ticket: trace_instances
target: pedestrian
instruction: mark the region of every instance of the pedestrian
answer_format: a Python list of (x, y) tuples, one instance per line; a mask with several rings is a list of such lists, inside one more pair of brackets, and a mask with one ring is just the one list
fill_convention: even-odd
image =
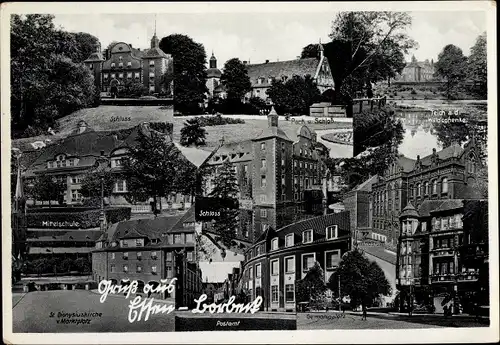
[(362, 306), (362, 318), (363, 320), (367, 320), (367, 311), (366, 306), (364, 303)]

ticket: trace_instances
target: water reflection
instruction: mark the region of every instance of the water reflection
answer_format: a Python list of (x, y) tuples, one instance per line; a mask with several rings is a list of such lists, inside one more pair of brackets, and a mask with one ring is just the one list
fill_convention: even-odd
[(432, 111), (409, 111), (407, 112), (398, 112), (396, 116), (401, 122), (405, 131), (403, 140), (398, 149), (399, 152), (409, 158), (416, 159), (416, 155), (426, 155), (426, 153), (431, 154), (433, 148), (436, 148), (438, 151), (442, 149), (432, 122)]

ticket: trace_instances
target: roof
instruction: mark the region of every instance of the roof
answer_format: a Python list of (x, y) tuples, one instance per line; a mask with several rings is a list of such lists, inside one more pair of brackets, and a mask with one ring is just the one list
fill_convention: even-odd
[(102, 235), (100, 230), (95, 231), (93, 230), (75, 230), (73, 231), (51, 231), (29, 231), (30, 237), (26, 239), (29, 242), (43, 242), (62, 241), (85, 242), (91, 241), (94, 242)]
[(401, 218), (404, 217), (411, 217), (418, 218), (419, 216), (419, 214), (415, 208), (411, 203), (412, 202), (408, 202), (407, 206), (404, 208), (399, 217)]
[(464, 199), (447, 199), (443, 201), (442, 202), (437, 209), (435, 209), (430, 211), (430, 213), (434, 213), (439, 212), (451, 210), (461, 209), (464, 207), (463, 200)]
[(268, 82), (268, 78), (280, 78), (283, 76), (290, 78), (296, 75), (302, 76), (309, 75), (314, 77), (320, 61), (316, 58), (306, 58), (304, 59), (300, 59), (285, 61), (262, 63), (264, 64), (246, 64), (248, 73), (252, 86), (257, 86), (257, 81), (260, 77), (264, 78), (263, 83), (258, 85), (263, 87), (270, 86)]
[[(455, 143), (450, 146), (447, 147), (440, 151), (437, 151), (436, 153), (440, 160), (445, 160), (451, 158), (459, 158), (465, 150), (457, 143)], [(422, 164), (425, 165), (431, 165), (432, 161), (432, 158), (433, 154), (430, 154), (421, 159)]]
[(263, 130), (260, 135), (258, 135), (254, 140), (253, 138), (254, 141), (266, 139), (275, 137), (280, 138), (287, 141), (292, 141), (282, 129), (278, 127), (271, 127)]
[(418, 212), (420, 217), (429, 217), (432, 215), (429, 213), (436, 209), (441, 205), (443, 201), (441, 200), (424, 200), (420, 206), (419, 205)]
[(105, 60), (102, 53), (100, 52), (95, 52), (91, 54), (84, 62), (101, 62)]
[(276, 232), (283, 235), (293, 233), (300, 235), (305, 230), (313, 229), (314, 234), (325, 235), (326, 227), (333, 225), (338, 225), (339, 229), (339, 237), (350, 233), (350, 219), (348, 211), (341, 211), (343, 212), (333, 213), (329, 214), (311, 218), (294, 223), (279, 229)]
[(395, 265), (396, 263), (396, 255), (392, 254), (384, 249), (384, 247), (378, 246), (363, 246), (363, 251), (368, 254)]
[(373, 184), (378, 182), (379, 178), (379, 176), (378, 175), (374, 175), (365, 181), (354, 188), (354, 191), (368, 191), (368, 192), (372, 190), (372, 186)]
[(90, 253), (93, 249), (93, 247), (30, 247), (29, 250), (29, 254), (54, 254), (75, 253)]
[(212, 152), (200, 149), (199, 149), (195, 147), (186, 147), (181, 145), (177, 143), (174, 143), (175, 145), (181, 152), (191, 163), (197, 167), (200, 167), (202, 164), (207, 158), (211, 153)]
[(217, 68), (210, 68), (208, 69), (207, 70), (207, 78), (220, 78), (222, 74), (222, 72)]
[(164, 52), (158, 47), (154, 47), (150, 49), (149, 49), (145, 52), (143, 52), (142, 57), (145, 58), (152, 58), (157, 57), (170, 58), (170, 56)]
[(135, 238), (142, 237), (162, 239), (162, 234), (170, 231), (183, 216), (165, 216), (167, 217), (162, 217), (143, 219), (138, 219), (120, 222), (112, 225), (110, 227), (107, 231), (109, 240), (116, 240), (124, 238)]
[(404, 156), (405, 155), (399, 155), (398, 159), (397, 160), (397, 165), (403, 169), (403, 172), (409, 172), (413, 170), (414, 170), (414, 168), (416, 160), (414, 160)]

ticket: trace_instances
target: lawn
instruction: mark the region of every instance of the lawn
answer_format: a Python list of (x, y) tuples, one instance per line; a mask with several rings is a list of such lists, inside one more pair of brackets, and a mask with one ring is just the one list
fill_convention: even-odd
[[(23, 145), (39, 140), (49, 139), (53, 142), (59, 138), (68, 136), (80, 120), (84, 120), (92, 128), (99, 131), (114, 130), (129, 128), (144, 122), (171, 122), (174, 126), (174, 140), (180, 142), (180, 132), (184, 123), (189, 117), (173, 117), (173, 107), (155, 106), (106, 106), (83, 109), (58, 120), (59, 126), (59, 132), (54, 136), (49, 135), (15, 140), (12, 146), (22, 148)], [(255, 116), (251, 119), (244, 115), (231, 115), (230, 117), (238, 117), (245, 118), (245, 124), (236, 124), (205, 127), (207, 134), (207, 145), (202, 149), (211, 150), (219, 144), (219, 140), (224, 136), (225, 142), (235, 142), (255, 138), (269, 125), (266, 116)], [(292, 140), (297, 140), (297, 132), (303, 123), (280, 120), (279, 125)], [(352, 122), (335, 122), (330, 124), (316, 123), (306, 123), (310, 129), (321, 129), (352, 128)]]

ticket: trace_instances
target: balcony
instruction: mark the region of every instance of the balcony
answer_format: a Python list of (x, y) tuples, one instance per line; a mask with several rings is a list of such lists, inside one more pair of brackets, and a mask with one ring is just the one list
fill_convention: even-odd
[(435, 257), (438, 256), (453, 256), (455, 253), (455, 249), (450, 247), (447, 247), (443, 248), (433, 248), (431, 251), (431, 252)]
[(431, 282), (432, 283), (441, 283), (454, 282), (456, 281), (455, 277), (456, 278), (455, 274), (433, 274), (430, 276)]
[(471, 281), (471, 282), (479, 280), (478, 279), (479, 273), (477, 272), (464, 272), (457, 275), (457, 281), (462, 282), (466, 282)]

